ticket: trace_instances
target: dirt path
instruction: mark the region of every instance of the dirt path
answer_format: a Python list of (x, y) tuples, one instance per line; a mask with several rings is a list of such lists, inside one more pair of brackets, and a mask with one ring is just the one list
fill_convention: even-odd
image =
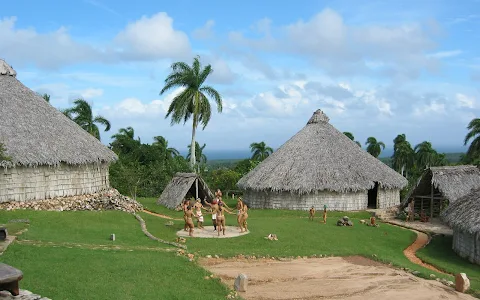
[(178, 250), (174, 248), (160, 248), (156, 247), (134, 246), (113, 245), (91, 244), (74, 243), (64, 242), (49, 242), (33, 240), (17, 240), (16, 243), (26, 245), (30, 245), (42, 247), (58, 247), (75, 248), (97, 250), (115, 250), (136, 251), (140, 250), (147, 251), (172, 252)]
[(339, 257), (296, 259), (288, 261), (282, 261), (267, 259), (227, 259), (203, 258), (199, 259), (199, 263), (222, 280), (227, 286), (232, 287), (235, 279), (241, 272), (248, 276), (248, 284), (247, 291), (239, 293), (244, 299), (264, 300), (269, 299), (346, 299), (353, 300), (368, 299), (411, 300), (444, 299), (476, 299), (469, 295), (458, 293), (454, 289), (434, 280), (422, 279), (402, 270), (394, 269), (380, 263), (361, 257), (356, 256), (343, 258)]
[(182, 220), (184, 219), (177, 218), (173, 218), (169, 216), (162, 214), (157, 213), (144, 209), (143, 208), (143, 212), (154, 216), (166, 219), (180, 221), (178, 220)]
[(403, 251), (404, 254), (411, 262), (421, 266), (440, 273), (447, 274), (448, 274), (438, 269), (432, 265), (428, 264), (424, 262), (416, 256), (416, 252), (420, 249), (424, 247), (429, 241), (429, 236), (425, 233), (410, 229), (410, 230), (414, 231), (417, 235), (417, 237), (415, 241), (408, 247)]

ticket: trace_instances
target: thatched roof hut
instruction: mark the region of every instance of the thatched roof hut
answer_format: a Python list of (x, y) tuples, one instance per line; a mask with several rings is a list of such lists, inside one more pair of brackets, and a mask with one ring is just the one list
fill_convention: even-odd
[(58, 196), (67, 196), (95, 192), (108, 186), (108, 164), (117, 158), (116, 154), (52, 106), (36, 93), (25, 86), (17, 79), (15, 70), (3, 60), (0, 59), (0, 142), (6, 149), (5, 153), (12, 160), (0, 162), (0, 172), (4, 172), (0, 179), (0, 202), (15, 200), (43, 199)]
[[(239, 180), (238, 187), (246, 192), (243, 199), (252, 206), (304, 209), (312, 205), (324, 207), (317, 202), (329, 202), (332, 209), (336, 208), (346, 210), (367, 208), (368, 190), (372, 191), (370, 196), (372, 204), (377, 208), (387, 207), (399, 204), (399, 190), (406, 186), (407, 180), (388, 166), (362, 149), (355, 143), (329, 123), (329, 119), (321, 110), (317, 110), (302, 129), (254, 169)], [(380, 199), (382, 196), (377, 193), (379, 189), (383, 191), (397, 191), (389, 194), (390, 200)], [(327, 201), (326, 198), (335, 198)]]
[(197, 184), (198, 182), (198, 196), (202, 201), (206, 198), (208, 201), (212, 201), (214, 197), (213, 193), (211, 192), (206, 183), (198, 174), (192, 173), (176, 173), (175, 175), (166, 187), (157, 201), (157, 204), (165, 206), (168, 208), (173, 209), (177, 207), (181, 203), (183, 199), (187, 198), (196, 197), (196, 192)]
[(452, 203), (442, 212), (441, 217), (447, 224), (453, 228), (453, 249), (461, 256), (467, 258), (472, 262), (480, 264), (480, 187), (472, 190), (464, 196), (458, 198)]
[(0, 59), (0, 141), (6, 148), (6, 154), (12, 158), (11, 162), (1, 161), (0, 165), (5, 167), (14, 165), (31, 166), (45, 165), (54, 166), (63, 163), (71, 165), (78, 165), (101, 162), (110, 162), (117, 159), (116, 154), (109, 149), (98, 140), (47, 102), (40, 96), (25, 86), (17, 79), (15, 70), (4, 61)]
[(402, 202), (403, 207), (407, 205), (409, 199), (415, 199), (415, 210), (420, 211), (424, 210), (433, 217), (439, 216), (441, 209), (447, 202), (452, 203), (469, 193), (473, 189), (480, 188), (480, 169), (472, 165), (460, 165), (455, 166), (430, 167), (426, 169), (418, 180), (416, 185), (409, 192), (405, 197)]

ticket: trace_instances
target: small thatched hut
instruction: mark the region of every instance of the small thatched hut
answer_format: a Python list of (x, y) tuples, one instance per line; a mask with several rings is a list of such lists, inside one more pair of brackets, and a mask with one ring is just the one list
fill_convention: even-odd
[(305, 210), (313, 206), (319, 209), (326, 205), (331, 210), (360, 210), (368, 208), (387, 208), (400, 204), (400, 198), (399, 192), (407, 183), (406, 179), (385, 164), (362, 149), (353, 141), (335, 128), (329, 123), (329, 119), (321, 110), (317, 110), (310, 119), (305, 127), (296, 134), (254, 169), (240, 179), (237, 186), (244, 191), (244, 201), (254, 208), (275, 208)]
[(442, 219), (453, 228), (453, 250), (462, 257), (466, 258), (473, 263), (480, 264), (480, 188), (476, 188), (466, 195), (457, 199), (444, 210), (441, 215)]
[(433, 167), (427, 168), (417, 182), (416, 186), (406, 195), (402, 202), (402, 207), (407, 206), (410, 199), (414, 200), (415, 211), (418, 213), (423, 212), (431, 217), (438, 217), (442, 209), (449, 203), (453, 203), (459, 198), (467, 194), (474, 188), (480, 188), (480, 171), (476, 166), (470, 165), (461, 165), (459, 166), (451, 166)]
[(5, 154), (11, 158), (6, 161), (0, 161), (0, 202), (38, 200), (51, 198), (59, 196), (69, 196), (94, 193), (109, 187), (108, 167), (110, 162), (117, 159), (116, 155), (99, 141), (48, 103), (40, 96), (25, 86), (16, 79), (16, 71), (4, 61), (0, 59), (0, 143), (7, 149)]
[(173, 209), (177, 207), (177, 205), (181, 204), (182, 200), (186, 198), (189, 199), (192, 197), (196, 198), (200, 198), (202, 201), (206, 198), (210, 203), (213, 200), (214, 196), (203, 179), (198, 175), (194, 173), (176, 173), (175, 175), (166, 187), (157, 201), (157, 204), (165, 206), (168, 208)]

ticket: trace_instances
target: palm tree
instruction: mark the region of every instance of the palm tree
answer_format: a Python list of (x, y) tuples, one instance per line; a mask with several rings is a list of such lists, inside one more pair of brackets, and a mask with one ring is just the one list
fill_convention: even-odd
[(49, 103), (50, 101), (50, 95), (46, 93), (42, 94), (44, 95), (41, 95), (44, 100)]
[(177, 149), (168, 147), (168, 141), (162, 136), (155, 136), (154, 139), (154, 141), (152, 145), (160, 148), (165, 155), (165, 160), (168, 160), (172, 158), (176, 157), (180, 155), (179, 151)]
[(74, 107), (62, 111), (64, 114), (93, 136), (100, 140), (100, 134), (98, 126), (95, 124), (101, 124), (105, 126), (105, 131), (109, 131), (111, 127), (110, 122), (102, 116), (97, 116), (93, 117), (92, 107), (88, 102), (80, 98), (74, 101)]
[(125, 128), (120, 128), (117, 134), (112, 135), (111, 138), (114, 140), (110, 144), (111, 149), (118, 154), (119, 152), (124, 153), (128, 153), (132, 151), (135, 147), (141, 144), (140, 136), (135, 141), (134, 137), (135, 133), (133, 127), (129, 127)]
[(432, 164), (432, 166), (447, 166), (449, 163), (446, 157), (446, 154), (444, 153), (437, 153), (434, 157)]
[(471, 139), (473, 139), (469, 147), (466, 155), (469, 160), (473, 160), (479, 156), (480, 152), (480, 118), (475, 118), (470, 121), (470, 122), (466, 128), (470, 130), (465, 137), (464, 141), (464, 145), (468, 145), (467, 144)]
[(384, 149), (385, 149), (385, 145), (383, 142), (375, 140), (377, 139), (373, 137), (369, 137), (366, 142), (365, 145), (367, 145), (367, 152), (371, 154), (373, 156), (377, 158), (380, 154), (383, 148)]
[(200, 164), (204, 164), (207, 162), (207, 158), (203, 152), (203, 151), (206, 146), (206, 144), (204, 144), (201, 148), (198, 142), (195, 142), (195, 150), (193, 154), (194, 155), (192, 155), (191, 146), (192, 145), (188, 145), (188, 153), (186, 157), (187, 161), (189, 158), (191, 161), (192, 156), (194, 157), (196, 158), (196, 163)]
[(400, 134), (393, 140), (394, 144), (394, 152), (392, 156), (392, 165), (395, 170), (406, 177), (409, 169), (413, 168), (415, 161), (415, 153), (411, 145), (406, 139), (406, 134)]
[(268, 157), (269, 155), (273, 153), (273, 149), (265, 144), (263, 141), (259, 143), (252, 143), (250, 146), (251, 151), (253, 154), (251, 159), (254, 160), (258, 161), (262, 161)]
[[(211, 116), (211, 106), (207, 95), (212, 98), (216, 103), (218, 112), (222, 113), (222, 96), (212, 87), (204, 84), (209, 75), (214, 71), (210, 64), (203, 68), (199, 60), (201, 58), (198, 56), (194, 58), (192, 66), (182, 62), (176, 62), (171, 65), (172, 71), (165, 80), (165, 85), (161, 91), (160, 95), (173, 88), (178, 87), (183, 88), (183, 91), (175, 97), (169, 107), (166, 118), (172, 114), (171, 125), (180, 123), (183, 119), (184, 125), (193, 115), (192, 129), (191, 148), (195, 147), (195, 135), (198, 124), (202, 124), (204, 130), (207, 125)], [(195, 150), (190, 157), (190, 165), (193, 170), (197, 160)]]
[(438, 155), (436, 151), (432, 148), (432, 146), (430, 142), (425, 141), (415, 146), (414, 150), (415, 152), (416, 162), (418, 166), (422, 169), (428, 168), (434, 164), (437, 156)]
[(354, 141), (360, 148), (361, 147), (361, 143), (359, 141), (355, 141), (353, 140), (355, 139), (353, 134), (349, 132), (343, 132), (343, 134), (347, 136), (350, 140)]

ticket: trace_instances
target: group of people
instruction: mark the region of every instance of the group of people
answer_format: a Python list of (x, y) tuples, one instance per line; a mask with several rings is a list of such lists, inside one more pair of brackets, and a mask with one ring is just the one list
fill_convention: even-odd
[[(316, 211), (314, 206), (312, 206), (309, 211), (309, 220), (313, 221)], [(327, 205), (324, 205), (323, 216), (323, 223), (326, 224), (327, 216)]]
[[(197, 228), (204, 229), (203, 225), (204, 221), (202, 210), (205, 210), (206, 213), (212, 215), (212, 222), (214, 227), (214, 231), (217, 231), (219, 237), (221, 231), (225, 236), (225, 212), (229, 214), (235, 214), (222, 199), (222, 192), (218, 189), (215, 193), (215, 197), (210, 204), (207, 200), (205, 196), (204, 203), (209, 206), (209, 210), (204, 207), (200, 198), (196, 199), (195, 203), (191, 206), (190, 200), (185, 199), (182, 204), (182, 208), (184, 213), (184, 217), (185, 223), (184, 230), (189, 232), (189, 236), (193, 236), (194, 225), (193, 218), (197, 218)], [(237, 222), (241, 233), (246, 232), (247, 230), (248, 208), (240, 196), (237, 201), (236, 210), (237, 208)]]

